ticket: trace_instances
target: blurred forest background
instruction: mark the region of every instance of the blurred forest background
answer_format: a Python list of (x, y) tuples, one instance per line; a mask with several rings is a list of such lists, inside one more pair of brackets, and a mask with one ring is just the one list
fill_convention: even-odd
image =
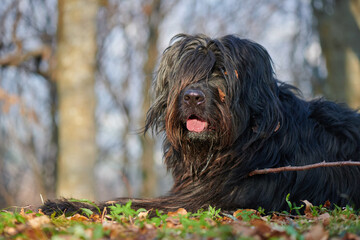
[(353, 108), (360, 108), (360, 0), (122, 0), (1, 0), (0, 7), (0, 207), (34, 205), (41, 204), (40, 193), (44, 199), (60, 196), (104, 200), (122, 196), (142, 196), (149, 197), (165, 193), (171, 186), (171, 180), (162, 164), (161, 142), (162, 136), (143, 136), (139, 133), (143, 127), (145, 114), (151, 102), (151, 82), (159, 57), (173, 36), (178, 33), (204, 33), (213, 37), (234, 34), (257, 41), (265, 47), (273, 58), (277, 75), (280, 80), (294, 84), (302, 90), (305, 98), (324, 96), (332, 100), (348, 103)]

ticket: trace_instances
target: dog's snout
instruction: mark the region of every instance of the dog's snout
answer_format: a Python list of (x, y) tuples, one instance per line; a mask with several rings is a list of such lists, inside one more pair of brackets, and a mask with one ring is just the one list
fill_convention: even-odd
[(199, 105), (204, 103), (205, 101), (205, 94), (200, 90), (192, 89), (188, 89), (190, 90), (186, 90), (183, 97), (183, 100), (186, 104), (191, 105)]

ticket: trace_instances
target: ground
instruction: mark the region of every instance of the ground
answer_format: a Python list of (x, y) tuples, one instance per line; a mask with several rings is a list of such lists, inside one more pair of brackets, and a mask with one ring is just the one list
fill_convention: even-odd
[(104, 211), (94, 212), (87, 209), (82, 209), (83, 212), (70, 216), (47, 216), (40, 212), (36, 212), (22, 208), (14, 211), (9, 209), (0, 211), (0, 240), (5, 239), (119, 239), (225, 239), (347, 239), (360, 239), (360, 216), (358, 212), (349, 207), (345, 208), (336, 207), (332, 210), (328, 209), (329, 203), (319, 206), (313, 206), (307, 201), (300, 207), (294, 205), (288, 201), (290, 211), (284, 212), (276, 212), (266, 215), (263, 209), (240, 209), (233, 213), (226, 213), (212, 207), (195, 213), (190, 213), (181, 208), (174, 212), (164, 213), (146, 209), (132, 210), (130, 201), (127, 205), (115, 205)]

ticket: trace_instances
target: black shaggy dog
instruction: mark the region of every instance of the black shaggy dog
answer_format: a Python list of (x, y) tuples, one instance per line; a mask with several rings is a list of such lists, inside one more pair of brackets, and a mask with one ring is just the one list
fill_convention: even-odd
[[(308, 102), (298, 97), (298, 91), (293, 87), (278, 81), (275, 76), (270, 56), (262, 46), (254, 42), (229, 35), (215, 40), (203, 35), (177, 35), (164, 53), (155, 80), (155, 101), (148, 112), (145, 131), (152, 129), (157, 132), (165, 132), (164, 151), (165, 164), (174, 177), (174, 185), (167, 196), (154, 199), (132, 199), (132, 206), (136, 208), (143, 207), (170, 210), (182, 207), (190, 211), (213, 206), (226, 210), (263, 207), (267, 211), (287, 209), (286, 195), (290, 193), (290, 201), (295, 202), (307, 200), (317, 205), (328, 201), (339, 206), (350, 205), (360, 208), (360, 166), (348, 166), (319, 168), (303, 171), (291, 171), (248, 176), (253, 170), (286, 166), (302, 166), (321, 162), (348, 161), (360, 161), (360, 114), (346, 107), (321, 99)], [(47, 214), (79, 211), (80, 207), (93, 208), (85, 203), (76, 203), (64, 199), (46, 202), (41, 208)], [(114, 202), (123, 203), (129, 200), (122, 198)], [(100, 203), (101, 208), (114, 203)]]

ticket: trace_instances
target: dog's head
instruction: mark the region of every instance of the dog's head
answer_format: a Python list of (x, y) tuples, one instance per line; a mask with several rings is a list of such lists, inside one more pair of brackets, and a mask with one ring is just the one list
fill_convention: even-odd
[(231, 34), (218, 39), (212, 39), (203, 35), (192, 36), (188, 35), (178, 35), (173, 38), (171, 45), (164, 51), (155, 80), (155, 90), (156, 98), (147, 115), (146, 130), (152, 127), (158, 131), (166, 131), (166, 138), (176, 150), (185, 143), (190, 142), (202, 143), (209, 142), (221, 149), (230, 146), (239, 139), (247, 137), (246, 141), (242, 140), (245, 145), (258, 139), (270, 136), (275, 130), (280, 122), (281, 114), (279, 102), (277, 81), (274, 77), (271, 58), (267, 52), (261, 45), (245, 39), (241, 39)]

